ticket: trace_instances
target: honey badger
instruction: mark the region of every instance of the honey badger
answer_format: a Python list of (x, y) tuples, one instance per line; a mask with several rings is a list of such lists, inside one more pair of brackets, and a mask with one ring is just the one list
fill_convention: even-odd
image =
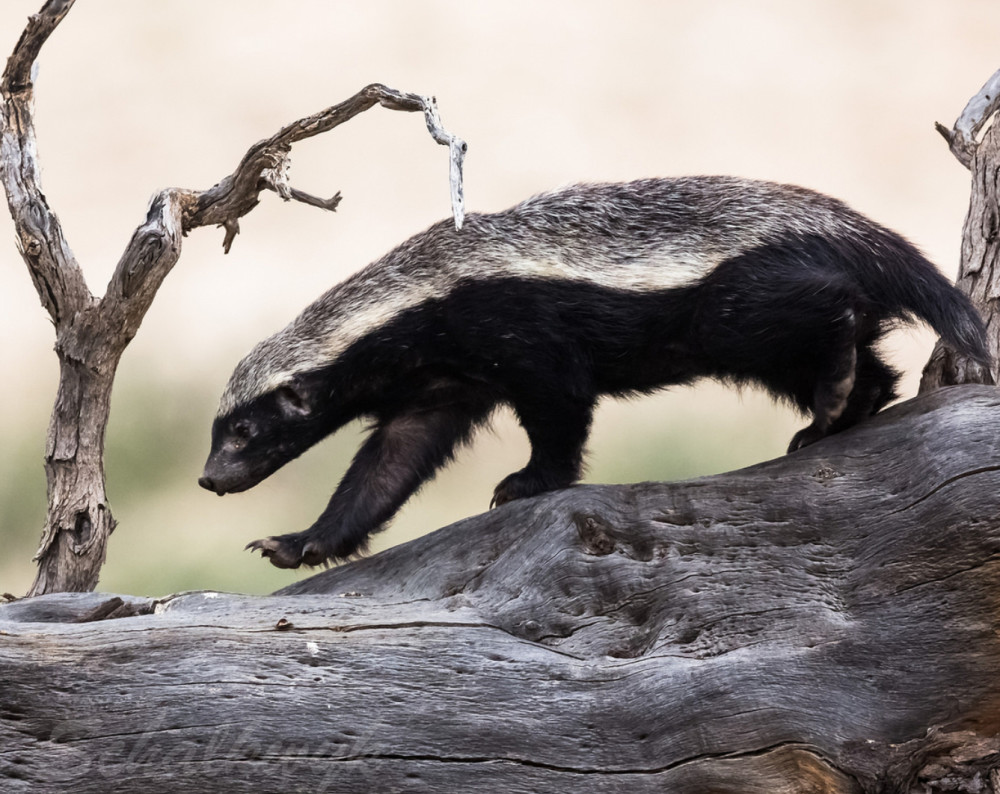
[(369, 417), (372, 428), (321, 516), (308, 530), (249, 543), (279, 568), (319, 564), (352, 556), (504, 403), (512, 408), (531, 441), (530, 460), (495, 486), (493, 505), (568, 486), (579, 478), (593, 410), (600, 395), (628, 396), (708, 377), (736, 384), (756, 384), (812, 415), (812, 422), (791, 439), (791, 452), (870, 417), (894, 397), (898, 374), (880, 358), (874, 346), (894, 322), (921, 318), (958, 351), (985, 365), (989, 362), (982, 321), (967, 300), (907, 241), (832, 198), (798, 187), (727, 177), (693, 177), (575, 186), (529, 199), (500, 213), (469, 215), (461, 232), (441, 221), (325, 293), (284, 329), (257, 345), (237, 366), (221, 399), (201, 486), (221, 495), (248, 489), (354, 418)]

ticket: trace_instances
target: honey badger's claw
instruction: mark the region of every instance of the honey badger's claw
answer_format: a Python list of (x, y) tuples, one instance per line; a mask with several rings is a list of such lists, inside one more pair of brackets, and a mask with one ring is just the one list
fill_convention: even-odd
[(526, 467), (505, 477), (496, 487), (490, 503), (490, 509), (494, 508), (515, 500), (532, 497), (542, 493), (566, 487), (572, 484), (575, 476), (566, 476), (565, 478), (547, 477), (544, 474)]
[(328, 563), (328, 555), (321, 549), (319, 544), (314, 541), (309, 541), (304, 544), (302, 549), (301, 558), (302, 564), (312, 567), (322, 565)]
[(258, 551), (274, 565), (280, 568), (297, 568), (302, 564), (303, 560), (301, 548), (297, 548), (295, 544), (290, 544), (278, 537), (270, 537), (265, 539), (255, 540), (246, 546), (246, 550)]
[(274, 565), (280, 568), (297, 568), (302, 565), (311, 566), (317, 566), (325, 563), (329, 557), (322, 550), (317, 542), (313, 540), (307, 540), (299, 534), (281, 535), (253, 541), (244, 548), (253, 551), (258, 551)]
[(787, 452), (790, 453), (799, 450), (816, 442), (823, 438), (825, 434), (824, 431), (814, 426), (813, 424), (795, 433), (788, 447)]
[(489, 509), (491, 510), (510, 501), (510, 497), (500, 490), (499, 485), (494, 492), (489, 505)]

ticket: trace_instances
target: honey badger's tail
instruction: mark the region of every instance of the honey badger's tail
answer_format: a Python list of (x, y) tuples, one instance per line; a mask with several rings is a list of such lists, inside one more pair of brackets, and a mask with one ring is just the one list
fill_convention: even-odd
[(941, 287), (924, 293), (909, 307), (910, 311), (927, 321), (950, 347), (986, 367), (992, 366), (992, 358), (987, 349), (985, 326), (979, 314), (967, 296), (952, 285), (935, 271), (941, 282)]
[[(992, 358), (988, 352), (985, 326), (981, 317), (967, 296), (958, 289), (913, 245), (893, 232), (879, 228), (878, 239), (870, 242), (868, 263), (858, 275), (863, 284), (870, 284), (873, 289), (869, 294), (879, 295), (891, 313), (912, 315), (928, 323), (951, 348), (986, 367), (992, 366)], [(876, 261), (870, 261), (873, 253)]]

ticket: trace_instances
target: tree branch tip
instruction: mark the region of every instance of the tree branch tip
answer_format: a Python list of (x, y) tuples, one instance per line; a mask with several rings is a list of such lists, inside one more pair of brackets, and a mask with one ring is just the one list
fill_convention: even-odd
[(218, 225), (226, 230), (223, 242), (224, 255), (230, 252), (232, 244), (236, 237), (239, 233), (240, 229), (238, 220), (232, 219)]
[(317, 197), (295, 188), (290, 188), (288, 197), (285, 200), (294, 200), (329, 211), (335, 211), (342, 198), (342, 194), (338, 190), (330, 199), (325, 199)]
[(57, 14), (61, 13), (66, 10), (74, 4), (75, 0), (48, 0), (40, 13)]
[(939, 122), (935, 122), (935, 128), (947, 143), (951, 152), (960, 163), (968, 169), (971, 169), (972, 159), (975, 147), (974, 143), (970, 144), (965, 135), (957, 126), (954, 128), (949, 128)]
[(420, 95), (410, 94), (393, 89), (381, 83), (374, 83), (362, 89), (362, 93), (386, 109), (410, 112), (426, 108), (426, 98)]

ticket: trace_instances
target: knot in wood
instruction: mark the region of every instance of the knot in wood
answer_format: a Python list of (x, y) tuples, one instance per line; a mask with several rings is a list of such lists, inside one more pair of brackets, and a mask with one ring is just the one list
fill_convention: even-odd
[(538, 621), (529, 619), (520, 624), (519, 629), (521, 630), (516, 634), (530, 641), (537, 641), (542, 635), (542, 628)]
[[(992, 206), (986, 206), (983, 211), (981, 226), (981, 233), (983, 238), (987, 244), (993, 243), (997, 236), (998, 225), (997, 212)], [(1000, 182), (1000, 174), (997, 174), (996, 182)]]
[(21, 250), (24, 255), (37, 259), (43, 252), (50, 224), (46, 207), (39, 201), (29, 199), (19, 217), (15, 216)]
[(615, 543), (608, 533), (608, 526), (595, 516), (589, 515), (574, 514), (573, 519), (584, 547), (585, 553), (596, 556), (605, 556), (615, 551)]
[(165, 246), (165, 236), (163, 232), (157, 231), (153, 231), (146, 234), (141, 247), (138, 259), (130, 268), (130, 274), (137, 272), (140, 268), (146, 270), (160, 256)]
[(821, 482), (825, 483), (842, 476), (842, 473), (826, 465), (822, 465), (812, 473), (813, 478)]

